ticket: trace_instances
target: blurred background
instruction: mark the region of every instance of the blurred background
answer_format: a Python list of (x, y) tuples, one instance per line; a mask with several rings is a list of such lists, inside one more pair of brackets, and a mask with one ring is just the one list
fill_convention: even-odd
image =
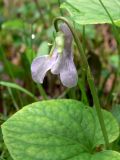
[[(85, 80), (85, 89), (87, 96), (84, 100), (81, 93), (84, 89), (81, 80), (81, 60), (75, 44), (73, 44), (74, 50), (74, 58), (76, 66), (78, 71), (79, 77), (79, 81), (77, 86), (71, 89), (65, 88), (61, 83), (58, 76), (53, 75), (48, 72), (43, 84), (38, 84), (34, 83), (31, 77), (31, 73), (30, 68), (33, 58), (37, 56), (49, 54), (51, 48), (54, 41), (55, 36), (55, 32), (54, 27), (52, 22), (55, 17), (63, 15), (67, 17), (69, 15), (65, 11), (61, 11), (59, 5), (64, 1), (54, 0), (0, 0), (0, 124), (7, 120), (11, 115), (26, 105), (35, 102), (35, 101), (60, 98), (69, 98), (73, 99), (82, 100), (87, 104), (93, 105), (91, 94), (88, 85)], [(101, 25), (93, 25), (83, 26), (75, 25), (76, 30), (82, 43), (95, 80), (95, 82), (102, 107), (109, 110), (115, 105), (118, 105), (120, 102), (120, 95), (119, 90), (120, 86), (119, 79), (120, 79), (118, 69), (118, 60), (117, 47), (116, 42), (112, 33), (112, 26), (105, 24)], [(2, 134), (0, 130), (0, 154), (1, 160), (12, 160), (4, 144), (2, 138)]]

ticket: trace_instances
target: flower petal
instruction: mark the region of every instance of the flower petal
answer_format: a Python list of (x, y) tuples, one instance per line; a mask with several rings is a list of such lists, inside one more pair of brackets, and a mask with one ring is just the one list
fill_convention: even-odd
[(64, 36), (64, 50), (62, 54), (58, 54), (58, 56), (55, 64), (52, 66), (51, 71), (53, 74), (60, 74), (60, 69), (64, 64), (61, 62), (65, 61), (63, 60), (70, 56), (74, 56), (70, 54), (73, 52), (71, 52), (72, 48), (72, 43), (73, 37), (72, 39), (72, 34), (68, 26), (64, 23), (60, 26), (60, 30), (63, 32)]
[[(69, 88), (73, 87), (77, 85), (78, 78), (77, 71), (75, 65), (73, 61), (73, 56), (68, 56), (62, 60), (62, 66), (60, 72), (60, 77), (61, 81), (63, 84), (65, 86)], [(72, 55), (72, 54), (73, 53), (69, 54)]]
[(59, 53), (57, 59), (56, 57), (56, 62), (55, 63), (51, 68), (51, 70), (52, 74), (56, 74), (56, 75), (60, 74), (60, 70), (62, 59), (62, 55), (60, 54)]
[(72, 34), (67, 24), (63, 23), (62, 25), (61, 23), (60, 30), (64, 33), (65, 37), (65, 38), (70, 39), (72, 39)]
[(31, 67), (32, 77), (35, 82), (39, 83), (43, 83), (43, 81), (47, 71), (51, 69), (51, 67), (55, 64), (56, 60), (57, 54), (56, 50), (55, 50), (52, 56), (53, 57), (47, 56), (43, 56), (35, 58), (32, 63)]

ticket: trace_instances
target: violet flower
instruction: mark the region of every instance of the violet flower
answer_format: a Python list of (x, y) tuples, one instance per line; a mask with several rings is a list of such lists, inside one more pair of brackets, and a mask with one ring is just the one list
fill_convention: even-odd
[(73, 87), (77, 85), (78, 77), (75, 65), (73, 60), (72, 43), (73, 38), (70, 30), (66, 24), (62, 24), (60, 27), (60, 31), (61, 31), (64, 37), (64, 48), (61, 44), (61, 50), (60, 52), (60, 48), (59, 44), (56, 39), (55, 47), (53, 51), (52, 55), (41, 56), (34, 59), (31, 66), (32, 77), (35, 82), (39, 83), (43, 83), (44, 78), (48, 70), (51, 70), (52, 73), (58, 75), (60, 75), (60, 79), (63, 85), (69, 88)]

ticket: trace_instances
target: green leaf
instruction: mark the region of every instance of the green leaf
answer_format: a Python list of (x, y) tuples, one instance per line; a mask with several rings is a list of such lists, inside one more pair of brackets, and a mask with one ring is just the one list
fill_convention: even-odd
[(7, 87), (13, 88), (19, 90), (28, 95), (34, 99), (37, 100), (37, 98), (30, 92), (17, 84), (11, 82), (1, 81), (0, 80), (0, 85)]
[[(96, 29), (95, 31), (94, 25), (90, 25), (88, 26), (89, 25), (85, 26), (85, 36), (88, 38), (94, 39), (96, 34)], [(78, 24), (75, 24), (75, 28), (81, 32), (82, 34), (83, 32), (83, 26)]]
[(111, 111), (114, 116), (117, 120), (120, 126), (120, 104), (117, 104), (113, 106)]
[(25, 30), (26, 27), (28, 27), (28, 24), (19, 19), (14, 19), (16, 20), (11, 20), (7, 21), (2, 24), (2, 29), (13, 30), (21, 31)]
[[(111, 21), (109, 17), (104, 9), (100, 3), (99, 0), (66, 0), (61, 6), (61, 8), (65, 8), (69, 13), (71, 17), (71, 19), (75, 22), (79, 24), (90, 24), (107, 23), (111, 23)], [(120, 21), (120, 0), (102, 0), (103, 3), (109, 12), (112, 17), (114, 21), (114, 22), (118, 24)]]
[[(87, 107), (82, 103), (78, 101), (72, 100), (67, 100), (64, 99), (60, 100), (56, 100), (44, 101), (31, 104), (25, 107), (14, 115), (7, 121), (2, 125), (2, 129), (4, 140), (6, 144), (8, 149), (14, 160), (58, 160), (69, 160), (67, 159), (74, 160), (107, 160), (111, 159), (120, 160), (120, 154), (116, 152), (110, 151), (103, 151), (98, 153), (94, 151), (96, 151), (96, 147), (100, 147), (105, 142), (103, 137), (95, 110), (89, 107)], [(109, 139), (109, 142), (113, 142), (117, 138), (119, 134), (119, 128), (118, 124), (112, 115), (112, 114), (106, 111), (103, 111), (103, 115), (104, 117)]]
[(29, 46), (26, 50), (26, 57), (30, 65), (32, 62), (35, 57), (35, 53)]
[(37, 56), (42, 56), (50, 54), (49, 53), (49, 49), (48, 42), (45, 41), (41, 43), (40, 47), (39, 47), (37, 52)]

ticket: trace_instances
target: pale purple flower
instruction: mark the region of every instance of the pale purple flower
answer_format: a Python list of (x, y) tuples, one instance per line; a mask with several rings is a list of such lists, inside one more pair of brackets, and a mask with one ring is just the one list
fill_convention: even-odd
[(59, 53), (58, 50), (57, 45), (55, 48), (52, 55), (41, 56), (34, 59), (31, 66), (32, 77), (35, 82), (39, 83), (43, 83), (44, 78), (48, 70), (51, 70), (52, 73), (58, 75), (60, 75), (60, 79), (63, 85), (69, 88), (73, 87), (77, 85), (78, 77), (75, 65), (73, 60), (72, 43), (73, 38), (71, 32), (66, 24), (62, 24), (60, 27), (60, 29), (62, 32), (64, 36), (64, 47), (62, 53)]

